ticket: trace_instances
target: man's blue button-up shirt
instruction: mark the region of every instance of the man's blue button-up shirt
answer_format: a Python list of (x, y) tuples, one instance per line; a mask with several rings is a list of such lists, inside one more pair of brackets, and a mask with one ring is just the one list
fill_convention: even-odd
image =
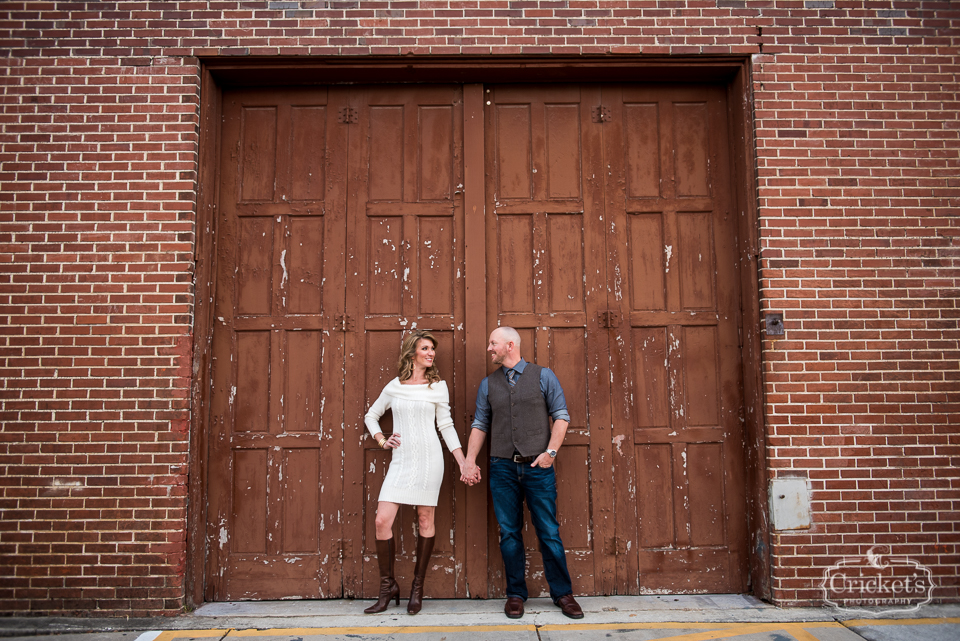
[[(552, 370), (542, 366), (540, 373), (540, 388), (545, 400), (549, 415), (555, 420), (563, 420), (569, 422), (570, 418), (567, 409), (563, 390), (558, 379)], [(479, 387), (476, 402), (476, 410), (472, 426), (484, 432), (489, 432), (491, 413), (488, 398), (488, 377), (484, 377)], [(513, 368), (516, 376), (521, 376), (527, 364), (522, 358)], [(508, 368), (502, 366), (499, 371), (491, 374), (506, 377)]]

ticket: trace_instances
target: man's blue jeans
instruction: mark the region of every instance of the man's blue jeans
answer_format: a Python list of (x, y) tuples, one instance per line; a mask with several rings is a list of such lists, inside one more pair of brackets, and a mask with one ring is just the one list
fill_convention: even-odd
[(545, 575), (553, 600), (572, 593), (572, 586), (565, 558), (565, 551), (559, 533), (556, 507), (557, 489), (554, 468), (532, 468), (529, 463), (515, 463), (511, 460), (491, 457), (490, 468), (490, 486), (495, 514), (500, 527), (500, 547), (505, 569), (507, 583), (506, 596), (515, 596), (527, 600), (528, 593), (525, 577), (525, 551), (522, 537), (523, 519), (523, 502), (526, 501), (538, 539), (543, 562)]

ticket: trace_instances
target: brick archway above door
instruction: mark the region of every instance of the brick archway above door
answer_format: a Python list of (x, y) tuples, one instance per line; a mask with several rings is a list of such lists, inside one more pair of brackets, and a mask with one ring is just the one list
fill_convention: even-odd
[[(486, 371), (483, 347), (489, 327), (511, 323), (523, 331), (529, 355), (559, 372), (576, 417), (561, 463), (561, 511), (578, 593), (606, 594), (666, 589), (654, 576), (683, 591), (743, 590), (746, 576), (745, 509), (723, 503), (745, 482), (742, 472), (724, 487), (731, 466), (742, 469), (742, 435), (725, 443), (723, 422), (743, 411), (739, 393), (739, 353), (712, 318), (731, 314), (735, 334), (740, 309), (715, 310), (739, 288), (735, 257), (725, 256), (735, 270), (704, 285), (695, 277), (697, 261), (718, 261), (736, 242), (737, 222), (729, 219), (732, 177), (718, 172), (728, 118), (722, 88), (642, 95), (620, 85), (540, 87), (525, 95), (507, 86), (466, 86), (237, 90), (223, 93), (217, 307), (214, 325), (214, 382), (206, 466), (211, 470), (206, 535), (205, 599), (372, 595), (367, 535), (384, 462), (362, 442), (362, 412), (390, 376), (400, 333), (413, 321), (439, 332), (442, 368), (454, 394), (455, 418), (464, 437), (477, 383)], [(450, 569), (427, 596), (495, 596), (500, 592), (495, 532), (483, 489), (465, 490), (450, 473), (443, 490), (450, 544), (440, 555)], [(640, 193), (652, 183), (648, 171), (629, 164), (653, 156), (661, 172), (674, 172), (673, 192), (656, 196)], [(728, 582), (708, 584), (682, 567), (701, 562)], [(314, 432), (287, 423), (307, 420), (315, 399), (324, 424)], [(716, 187), (711, 181), (726, 181), (725, 206), (710, 201), (711, 193), (682, 193)], [(611, 276), (639, 284), (626, 300), (613, 292)], [(668, 257), (646, 245), (658, 233), (677, 249)], [(231, 189), (252, 204), (247, 215), (226, 205)], [(254, 321), (237, 312), (251, 309), (251, 286), (263, 300)], [(682, 418), (703, 409), (710, 394), (719, 401), (714, 415)], [(622, 174), (604, 178), (603, 165), (616, 156)], [(522, 239), (524, 251), (504, 252), (504, 237)], [(505, 287), (502, 275), (508, 271), (531, 287)], [(650, 283), (659, 263), (663, 286), (658, 300)], [(644, 482), (662, 503), (636, 499)], [(705, 354), (713, 353), (716, 375), (702, 375)], [(682, 161), (691, 172), (678, 171), (675, 151), (678, 134)], [(658, 126), (638, 128), (652, 108)], [(594, 122), (596, 107), (607, 108), (607, 121)], [(289, 311), (296, 305), (317, 307), (316, 314)], [(661, 375), (649, 364), (664, 356)], [(260, 191), (279, 184), (270, 201)], [(314, 555), (314, 565), (288, 561)], [(644, 393), (650, 403), (623, 400)], [(709, 473), (690, 476), (691, 463)], [(734, 440), (741, 458), (727, 456)], [(688, 361), (702, 374), (687, 377)], [(249, 429), (259, 416), (264, 429)], [(622, 456), (629, 464), (607, 465)]]

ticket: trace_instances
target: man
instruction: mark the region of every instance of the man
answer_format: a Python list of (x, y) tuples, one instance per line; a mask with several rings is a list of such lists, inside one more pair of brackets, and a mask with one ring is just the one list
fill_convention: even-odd
[(563, 442), (569, 421), (563, 390), (555, 374), (550, 370), (524, 360), (520, 352), (521, 337), (512, 327), (499, 327), (491, 333), (487, 350), (494, 362), (502, 367), (483, 380), (478, 391), (475, 416), (468, 444), (463, 480), (471, 485), (479, 482), (481, 474), (475, 460), (489, 432), (491, 436), (490, 485), (495, 513), (500, 529), (500, 545), (507, 581), (506, 617), (521, 618), (528, 593), (525, 578), (525, 552), (522, 538), (523, 503), (525, 499), (537, 534), (546, 577), (552, 598), (566, 616), (576, 619), (583, 618), (583, 612), (574, 597), (557, 519), (554, 461)]

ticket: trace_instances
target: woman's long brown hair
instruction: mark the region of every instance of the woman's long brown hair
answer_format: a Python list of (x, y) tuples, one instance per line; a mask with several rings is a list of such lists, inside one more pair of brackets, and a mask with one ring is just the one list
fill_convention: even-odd
[[(437, 341), (433, 335), (427, 330), (414, 330), (405, 337), (402, 342), (400, 355), (398, 363), (398, 377), (401, 382), (410, 379), (414, 370), (413, 360), (420, 340), (425, 339), (431, 341), (435, 350), (437, 347)], [(434, 363), (424, 372), (428, 381), (428, 386), (441, 380), (437, 367)]]

